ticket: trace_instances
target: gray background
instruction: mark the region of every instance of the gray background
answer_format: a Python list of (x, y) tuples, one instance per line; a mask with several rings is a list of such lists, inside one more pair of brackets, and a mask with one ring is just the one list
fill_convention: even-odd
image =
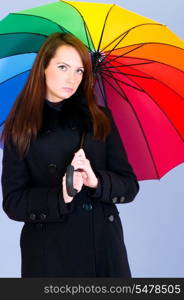
[[(184, 249), (184, 243), (183, 239), (184, 233), (184, 195), (183, 188), (184, 164), (178, 166), (165, 175), (161, 180), (140, 181), (140, 191), (134, 202), (122, 205), (117, 205), (119, 210), (124, 230), (124, 235), (133, 277), (184, 277), (184, 261), (183, 257)], [(184, 40), (184, 17), (183, 19), (184, 4), (184, 0), (157, 0), (153, 1), (149, 0), (141, 0), (107, 1), (89, 1), (87, 2), (111, 3), (115, 3), (123, 7), (167, 25), (173, 31)], [(23, 223), (10, 220), (0, 208), (0, 277), (20, 277), (20, 250), (19, 245), (20, 233)], [(25, 1), (21, 0), (12, 1), (6, 0), (1, 9), (0, 18), (2, 18), (10, 12), (21, 10), (56, 1), (32, 0)], [(2, 151), (0, 148), (0, 162), (2, 159)], [(0, 188), (0, 201), (2, 201), (2, 193)], [(1, 163), (0, 165), (0, 175), (1, 173)]]

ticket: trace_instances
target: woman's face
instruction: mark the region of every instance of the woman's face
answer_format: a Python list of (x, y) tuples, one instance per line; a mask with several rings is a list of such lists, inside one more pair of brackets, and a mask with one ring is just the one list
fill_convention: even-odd
[(50, 61), (45, 71), (46, 93), (46, 98), (53, 102), (58, 102), (62, 100), (66, 99), (70, 97), (75, 93), (79, 86), (81, 82), (83, 77), (84, 67), (81, 58), (79, 54), (75, 48), (69, 45), (63, 45), (58, 47), (55, 54)]

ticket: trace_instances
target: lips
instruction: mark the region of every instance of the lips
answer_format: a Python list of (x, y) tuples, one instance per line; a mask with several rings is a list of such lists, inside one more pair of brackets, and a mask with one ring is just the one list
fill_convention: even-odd
[(62, 89), (67, 92), (72, 92), (74, 90), (72, 88), (68, 88), (66, 87)]

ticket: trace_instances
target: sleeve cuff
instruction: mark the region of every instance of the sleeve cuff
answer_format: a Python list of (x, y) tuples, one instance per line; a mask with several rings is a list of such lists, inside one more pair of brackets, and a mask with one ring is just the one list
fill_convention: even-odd
[(67, 203), (65, 203), (62, 192), (60, 189), (59, 193), (59, 197), (58, 195), (59, 201), (59, 210), (61, 215), (67, 214), (73, 211), (73, 199), (71, 202)]
[(89, 186), (88, 191), (88, 195), (94, 198), (100, 198), (102, 194), (102, 187), (99, 177), (98, 178), (98, 184), (96, 188), (90, 188)]

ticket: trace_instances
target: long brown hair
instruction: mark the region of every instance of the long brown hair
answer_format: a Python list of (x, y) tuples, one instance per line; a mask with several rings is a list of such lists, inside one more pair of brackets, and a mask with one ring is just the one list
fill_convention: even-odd
[(1, 137), (1, 140), (9, 144), (9, 137), (17, 148), (19, 153), (22, 157), (27, 153), (32, 138), (36, 138), (42, 124), (42, 116), (44, 103), (46, 95), (46, 88), (44, 72), (50, 61), (55, 54), (58, 47), (64, 45), (69, 45), (74, 47), (78, 51), (84, 66), (84, 74), (80, 86), (85, 97), (92, 117), (93, 129), (93, 135), (96, 140), (104, 140), (109, 133), (111, 128), (109, 119), (103, 111), (98, 106), (95, 99), (94, 90), (94, 78), (90, 56), (85, 45), (81, 41), (71, 34), (57, 32), (50, 35), (46, 40), (38, 52), (29, 76), (25, 85), (15, 102), (5, 122)]

